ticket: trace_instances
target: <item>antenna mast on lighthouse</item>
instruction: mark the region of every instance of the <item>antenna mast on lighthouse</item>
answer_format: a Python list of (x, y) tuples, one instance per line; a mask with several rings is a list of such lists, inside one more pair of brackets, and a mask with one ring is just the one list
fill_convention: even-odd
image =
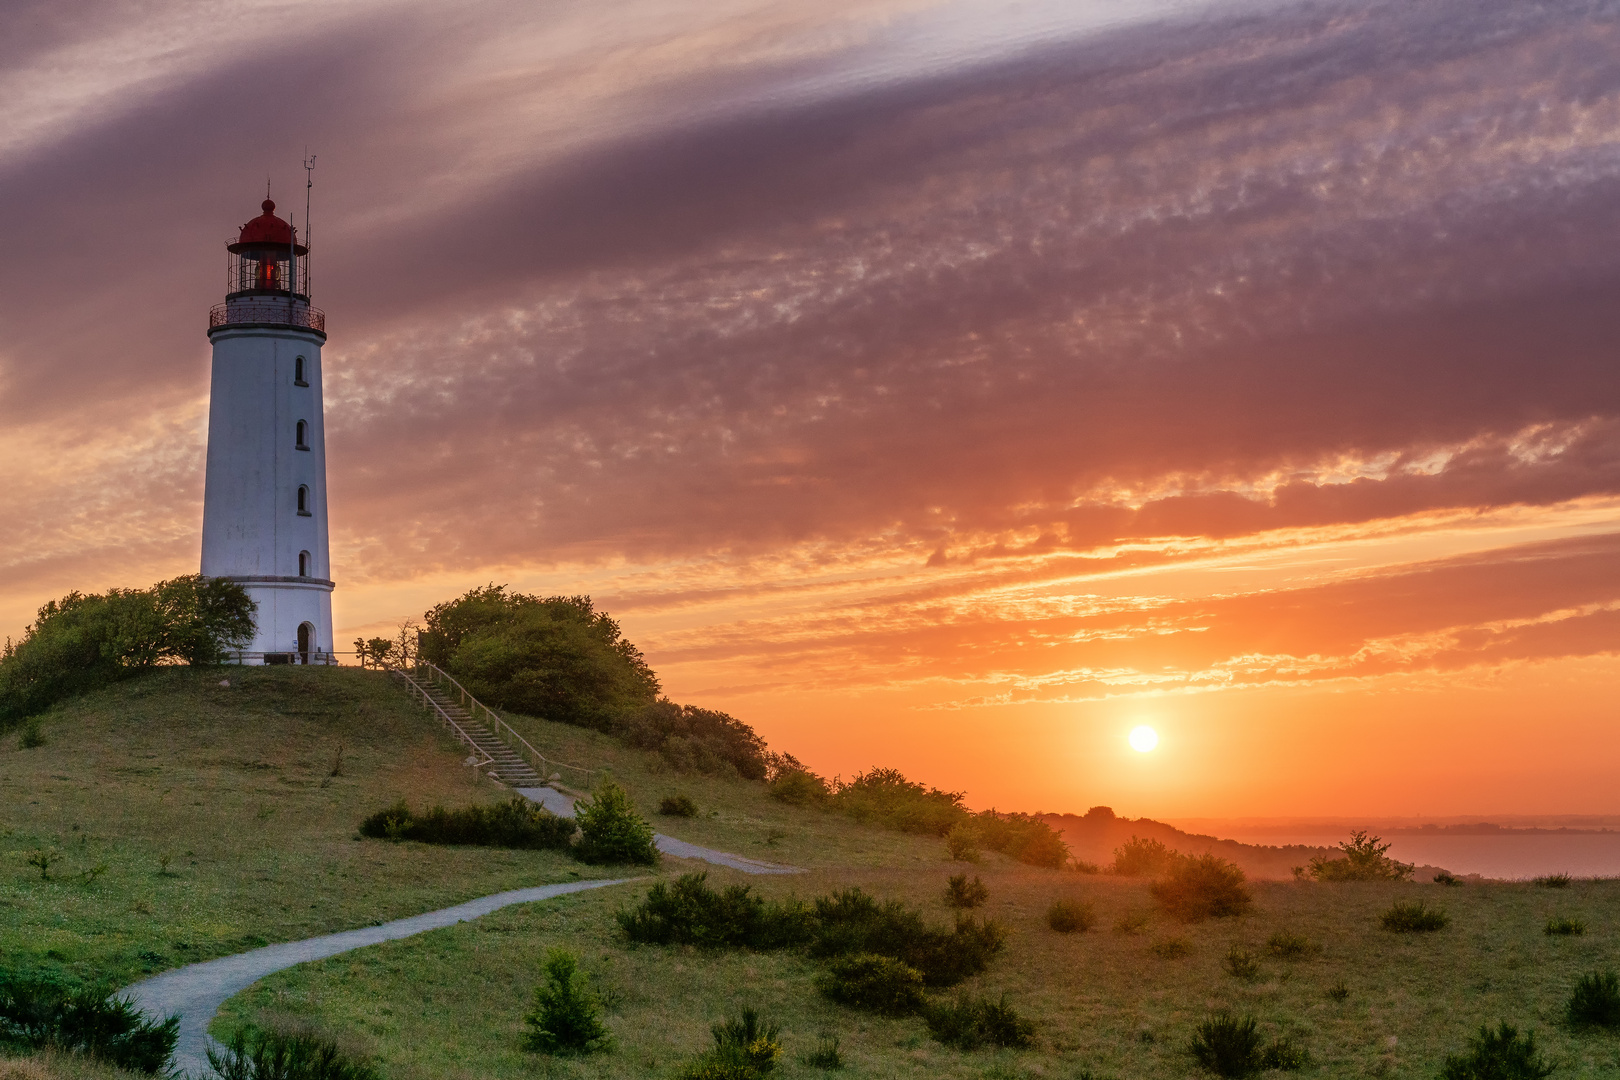
[[(310, 204), (312, 188), (312, 172), (316, 159), (316, 155), (308, 155), (303, 162), (303, 166), (306, 170), (306, 220), (304, 245), (307, 251), (310, 245), (311, 232), (310, 223)], [(312, 303), (313, 297), (311, 284), (312, 276), (308, 257), (306, 254), (305, 271), (305, 295), (308, 302)]]

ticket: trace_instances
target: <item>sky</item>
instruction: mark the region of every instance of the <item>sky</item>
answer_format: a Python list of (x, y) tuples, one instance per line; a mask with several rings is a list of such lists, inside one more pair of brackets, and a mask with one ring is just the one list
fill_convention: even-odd
[[(644, 651), (675, 700), (726, 710), (828, 776), (890, 765), (987, 808), (1206, 817), (1617, 813), (1620, 758), (1620, 2), (1028, 0), (527, 0), (278, 2), (15, 0), (0, 17), (0, 452), (10, 497), (0, 521), (0, 633), (19, 635), (45, 599), (196, 571), (210, 366), (205, 314), (224, 294), (225, 243), (270, 190), (284, 208), (303, 202), (303, 155), (314, 153), (312, 286), (331, 335), (324, 354), (335, 622), (340, 643), (382, 632), (478, 584), (592, 596)], [(1158, 749), (1137, 754), (1125, 738), (1140, 723), (1159, 730)]]

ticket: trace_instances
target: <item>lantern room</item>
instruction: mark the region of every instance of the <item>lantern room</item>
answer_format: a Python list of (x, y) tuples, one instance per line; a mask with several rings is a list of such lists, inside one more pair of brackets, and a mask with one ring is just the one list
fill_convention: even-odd
[(237, 241), (226, 246), (229, 253), (227, 300), (252, 294), (291, 294), (307, 300), (307, 246), (298, 242), (295, 227), (274, 215), (275, 203), (267, 197), (262, 204), (262, 214), (242, 226)]

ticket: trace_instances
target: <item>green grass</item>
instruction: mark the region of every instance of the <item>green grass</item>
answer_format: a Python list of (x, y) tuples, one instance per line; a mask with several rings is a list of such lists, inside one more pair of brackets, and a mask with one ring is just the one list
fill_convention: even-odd
[[(1538, 1045), (1571, 1076), (1620, 1077), (1620, 1053), (1612, 1036), (1579, 1034), (1558, 1023), (1579, 975), (1620, 967), (1620, 882), (1574, 881), (1554, 897), (1528, 883), (1478, 883), (1461, 890), (1416, 883), (1309, 884), (1254, 882), (1250, 914), (1183, 926), (1155, 910), (1144, 880), (1034, 869), (988, 853), (976, 868), (991, 897), (978, 911), (1009, 928), (1007, 946), (985, 972), (944, 995), (1006, 1001), (1037, 1024), (1035, 1049), (956, 1051), (931, 1040), (922, 1019), (862, 1015), (823, 1000), (812, 983), (821, 966), (799, 954), (626, 946), (613, 916), (646, 886), (577, 894), (281, 972), (228, 1002), (215, 1033), (268, 1016), (301, 1019), (376, 1052), (388, 1078), (665, 1077), (714, 1043), (709, 1026), (751, 1007), (782, 1026), (783, 1058), (773, 1076), (1145, 1078), (1199, 1076), (1185, 1048), (1195, 1026), (1219, 1011), (1255, 1016), (1268, 1036), (1286, 1036), (1311, 1054), (1304, 1076), (1429, 1078), (1487, 1022), (1537, 1029)], [(417, 803), (497, 801), (507, 793), (461, 767), (462, 751), (375, 673), (281, 670), (227, 672), (232, 688), (218, 688), (219, 673), (170, 670), (105, 692), (46, 719), (46, 746), (20, 751), (15, 733), (0, 740), (0, 959), (126, 982), (152, 970), (252, 946), (409, 915), (486, 893), (596, 872), (556, 853), (447, 848), (351, 839), (362, 816), (404, 794)], [(951, 925), (945, 881), (958, 870), (939, 839), (903, 836), (767, 798), (761, 784), (672, 775), (658, 758), (585, 731), (513, 717), (530, 741), (560, 759), (608, 767), (658, 828), (686, 840), (812, 868), (805, 876), (752, 878), (710, 866), (710, 885), (745, 883), (767, 898), (812, 897), (851, 885), (922, 908), (937, 925)], [(539, 1058), (522, 1050), (524, 1022), (548, 949), (565, 946), (613, 1003), (605, 1015), (616, 1049), (581, 1061)], [(1233, 947), (1259, 952), (1277, 934), (1322, 946), (1307, 962), (1265, 962), (1253, 983), (1231, 978), (1224, 962)], [(1389, 934), (1379, 919), (1397, 901), (1441, 899), (1452, 921), (1440, 934)], [(1058, 898), (1091, 904), (1103, 933), (1053, 934), (1046, 914)], [(652, 818), (659, 800), (678, 784), (704, 808), (696, 819)], [(59, 881), (41, 882), (25, 856), (41, 843), (60, 847)], [(828, 1075), (804, 1062), (825, 1039), (836, 1037), (845, 1071)], [(1543, 930), (1553, 915), (1584, 921), (1585, 935), (1550, 937)], [(345, 747), (345, 776), (326, 776), (339, 740)], [(88, 885), (66, 877), (105, 862), (108, 870)], [(1142, 916), (1141, 933), (1106, 931), (1131, 914)], [(702, 866), (665, 859), (664, 878)]]

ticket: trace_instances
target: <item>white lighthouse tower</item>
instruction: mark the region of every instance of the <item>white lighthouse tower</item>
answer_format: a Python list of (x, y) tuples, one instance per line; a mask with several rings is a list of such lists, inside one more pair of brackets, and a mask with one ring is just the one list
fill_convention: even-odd
[(201, 566), (202, 575), (241, 582), (257, 605), (257, 627), (244, 662), (330, 662), (333, 641), (324, 446), (321, 350), (326, 338), (323, 313), (309, 304), (307, 249), (291, 223), (274, 215), (275, 204), (266, 198), (260, 215), (242, 226), (238, 240), (227, 245), (229, 268), (226, 301), (212, 308), (208, 334), (213, 350)]

